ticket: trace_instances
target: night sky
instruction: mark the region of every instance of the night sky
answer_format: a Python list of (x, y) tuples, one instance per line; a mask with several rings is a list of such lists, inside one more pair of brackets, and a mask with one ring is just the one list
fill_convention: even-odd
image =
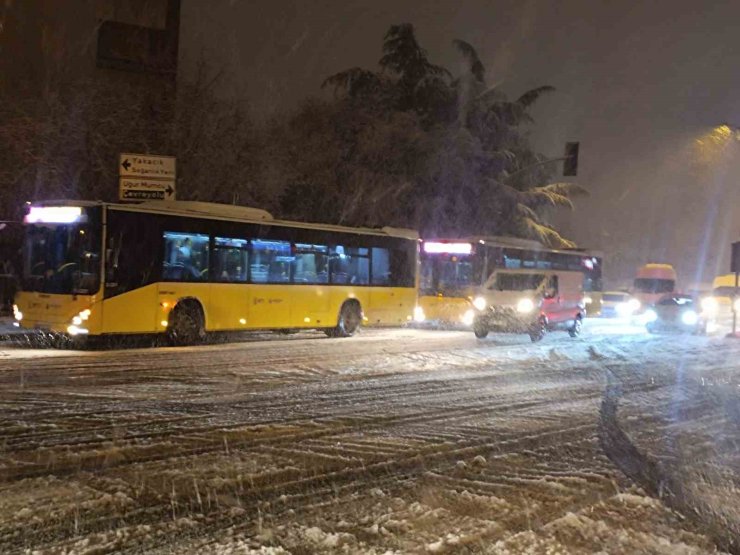
[(733, 135), (711, 135), (712, 129), (725, 121), (740, 126), (740, 53), (737, 23), (740, 19), (740, 2), (699, 2), (682, 0), (647, 2), (468, 0), (463, 3), (451, 1), (294, 1), (183, 0), (180, 58), (185, 75), (201, 57), (224, 72), (223, 93), (246, 95), (258, 117), (294, 107), (304, 97), (321, 94), (320, 84), (327, 75), (352, 66), (376, 67), (383, 34), (392, 23), (411, 22), (433, 61), (454, 69), (458, 59), (451, 42), (456, 37), (472, 43), (486, 67), (489, 85), (497, 83), (512, 97), (538, 85), (554, 85), (558, 92), (539, 101), (531, 136), (538, 149), (551, 157), (562, 156), (565, 141), (581, 141), (578, 182), (591, 190), (590, 198), (578, 201), (576, 212), (562, 216), (562, 229), (582, 245), (603, 250), (607, 259), (607, 276), (612, 287), (626, 284), (638, 264), (652, 261), (673, 263), (677, 267), (683, 288), (728, 271), (729, 243), (740, 238), (740, 142)]

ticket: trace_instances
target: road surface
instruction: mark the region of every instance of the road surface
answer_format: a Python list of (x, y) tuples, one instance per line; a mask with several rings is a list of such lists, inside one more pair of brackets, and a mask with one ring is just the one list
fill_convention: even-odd
[(710, 553), (735, 550), (738, 496), (740, 343), (720, 337), (659, 337), (594, 321), (579, 339), (553, 333), (534, 346), (523, 336), (494, 335), (477, 341), (469, 331), (367, 330), (351, 339), (330, 339), (312, 332), (284, 338), (260, 336), (239, 342), (192, 347), (72, 352), (5, 345), (0, 351), (0, 553), (128, 553), (369, 553)]

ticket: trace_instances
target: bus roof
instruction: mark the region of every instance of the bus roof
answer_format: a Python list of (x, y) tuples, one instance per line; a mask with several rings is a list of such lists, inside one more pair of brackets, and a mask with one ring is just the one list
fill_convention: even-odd
[(65, 199), (35, 202), (31, 205), (42, 206), (79, 206), (84, 207), (105, 206), (111, 209), (124, 211), (205, 218), (210, 219), (236, 221), (260, 224), (268, 223), (273, 225), (349, 233), (356, 233), (389, 236), (414, 240), (418, 240), (419, 236), (417, 231), (403, 228), (396, 228), (387, 226), (380, 228), (350, 227), (330, 224), (310, 223), (276, 219), (268, 211), (252, 207), (195, 201), (148, 201), (136, 204), (109, 203), (100, 201), (91, 201), (69, 200)]
[(601, 257), (600, 251), (580, 248), (550, 248), (535, 240), (515, 237), (503, 236), (470, 236), (459, 238), (423, 238), (424, 242), (455, 243), (465, 242), (473, 244), (475, 243), (493, 246), (515, 248), (572, 254), (580, 254)]

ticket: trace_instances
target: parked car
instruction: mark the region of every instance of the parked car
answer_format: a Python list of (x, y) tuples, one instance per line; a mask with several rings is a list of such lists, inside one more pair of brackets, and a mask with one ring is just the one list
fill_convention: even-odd
[(533, 342), (541, 340), (547, 331), (558, 329), (566, 330), (573, 337), (580, 334), (585, 313), (585, 306), (583, 300), (583, 276), (580, 272), (518, 269), (519, 270), (500, 270), (493, 273), (485, 283), (479, 296), (475, 297), (473, 304), (477, 311), (473, 323), (473, 330), (477, 338), (485, 338), (490, 331), (514, 333), (527, 333)]
[(702, 309), (701, 303), (697, 303), (693, 297), (686, 295), (672, 294), (663, 297), (654, 305), (646, 310), (644, 314), (646, 328), (650, 333), (669, 332), (677, 332), (701, 334), (707, 333), (714, 323), (714, 318), (710, 311)]

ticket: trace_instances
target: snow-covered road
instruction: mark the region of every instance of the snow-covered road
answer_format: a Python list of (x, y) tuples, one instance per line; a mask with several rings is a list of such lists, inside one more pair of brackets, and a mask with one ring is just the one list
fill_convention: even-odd
[(592, 323), (578, 340), (556, 333), (533, 346), (526, 337), (496, 335), (479, 342), (469, 331), (369, 330), (348, 340), (307, 333), (284, 338), (260, 337), (240, 342), (177, 349), (164, 348), (74, 352), (7, 347), (0, 351), (0, 552), (79, 553), (595, 553), (712, 553), (717, 547), (732, 549), (740, 506), (737, 484), (740, 446), (740, 343), (718, 337), (658, 337), (608, 324)]

